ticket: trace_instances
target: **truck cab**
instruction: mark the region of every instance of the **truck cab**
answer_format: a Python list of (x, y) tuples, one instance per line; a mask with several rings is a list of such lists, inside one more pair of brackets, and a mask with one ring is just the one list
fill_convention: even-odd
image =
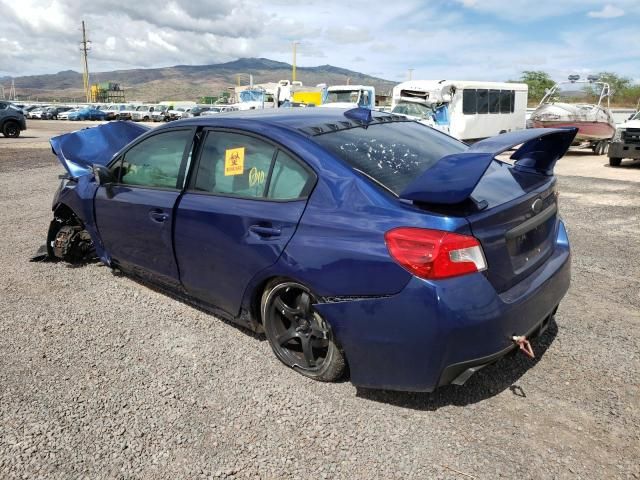
[(328, 87), (326, 90), (321, 107), (346, 108), (366, 108), (371, 110), (375, 109), (375, 88), (371, 86), (357, 85), (340, 85)]
[(608, 152), (609, 162), (611, 166), (619, 167), (623, 159), (640, 159), (640, 111), (638, 111), (628, 120), (623, 123), (618, 125), (609, 146)]

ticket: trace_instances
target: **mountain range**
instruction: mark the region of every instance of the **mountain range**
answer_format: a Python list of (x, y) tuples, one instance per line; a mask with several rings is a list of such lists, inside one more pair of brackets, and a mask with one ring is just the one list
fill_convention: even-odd
[[(254, 83), (274, 82), (283, 79), (290, 79), (292, 66), (288, 63), (275, 61), (264, 58), (243, 58), (231, 62), (208, 65), (179, 65), (170, 67), (122, 70), (90, 73), (90, 83), (111, 81), (119, 84), (125, 91), (127, 101), (138, 100), (148, 102), (167, 100), (195, 100), (204, 96), (217, 96), (228, 88), (237, 84), (239, 73), (243, 86), (249, 82), (246, 74), (252, 74)], [(20, 99), (69, 101), (83, 99), (82, 74), (71, 69), (53, 74), (13, 77), (17, 95)], [(306, 85), (315, 85), (321, 83), (329, 85), (349, 84), (360, 84), (373, 85), (378, 93), (389, 93), (396, 82), (329, 65), (323, 65), (314, 67), (296, 67), (296, 77)], [(7, 91), (12, 78), (2, 77), (0, 83)]]

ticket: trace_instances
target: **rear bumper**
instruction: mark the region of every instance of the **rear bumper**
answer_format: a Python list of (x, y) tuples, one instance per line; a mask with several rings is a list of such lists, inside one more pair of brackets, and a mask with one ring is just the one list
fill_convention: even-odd
[(511, 338), (515, 335), (532, 335), (544, 327), (568, 290), (570, 281), (570, 250), (564, 225), (559, 221), (555, 247), (552, 256), (526, 279), (505, 292), (498, 294), (485, 276), (479, 273), (440, 281), (427, 281), (414, 277), (400, 293), (389, 297), (317, 304), (316, 308), (330, 323), (339, 342), (344, 349), (350, 369), (352, 383), (362, 387), (414, 391), (431, 391), (439, 386), (451, 383), (464, 383), (466, 372), (471, 369), (468, 375), (503, 356), (514, 348)]
[(627, 144), (620, 142), (612, 142), (609, 147), (608, 153), (608, 157), (613, 158), (618, 158), (635, 159), (640, 158), (640, 144)]

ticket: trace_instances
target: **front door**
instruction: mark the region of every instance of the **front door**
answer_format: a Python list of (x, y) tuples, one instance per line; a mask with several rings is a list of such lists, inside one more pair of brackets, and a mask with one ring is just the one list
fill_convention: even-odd
[(209, 131), (205, 139), (196, 170), (189, 187), (177, 207), (175, 235), (176, 254), (184, 288), (192, 295), (218, 307), (233, 315), (238, 314), (246, 286), (257, 273), (275, 263), (293, 235), (306, 204), (306, 199), (315, 182), (315, 176), (309, 168), (289, 154), (263, 139), (235, 132), (221, 131)]
[(181, 129), (161, 133), (145, 138), (126, 151), (111, 168), (116, 180), (115, 185), (99, 187), (95, 199), (95, 213), (98, 230), (104, 247), (112, 262), (127, 271), (147, 277), (152, 280), (171, 285), (179, 286), (179, 276), (174, 254), (172, 236), (172, 224), (174, 220), (174, 210), (183, 186), (187, 165), (190, 159), (193, 134), (193, 129)]

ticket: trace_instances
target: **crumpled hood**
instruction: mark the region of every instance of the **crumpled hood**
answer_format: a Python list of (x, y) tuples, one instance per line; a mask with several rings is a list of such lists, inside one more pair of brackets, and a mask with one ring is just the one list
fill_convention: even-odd
[(116, 153), (133, 140), (147, 132), (150, 128), (128, 121), (116, 121), (80, 130), (51, 138), (50, 142), (53, 152), (58, 158), (61, 163), (74, 179), (91, 172), (93, 164), (106, 165)]

